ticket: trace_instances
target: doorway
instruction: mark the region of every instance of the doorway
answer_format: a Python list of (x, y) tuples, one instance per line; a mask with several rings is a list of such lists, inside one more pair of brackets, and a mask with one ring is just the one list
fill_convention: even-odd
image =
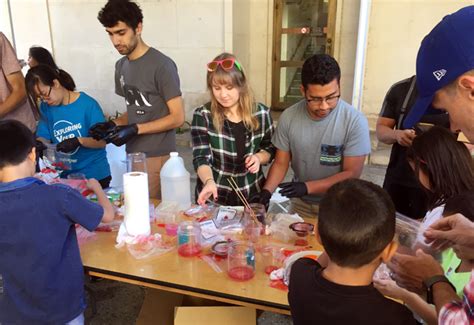
[(334, 35), (336, 11), (336, 0), (274, 0), (274, 30), (272, 64), (272, 110), (283, 110), (303, 98), (300, 92), (301, 76), (301, 68), (305, 60), (312, 55), (322, 53), (333, 54)]

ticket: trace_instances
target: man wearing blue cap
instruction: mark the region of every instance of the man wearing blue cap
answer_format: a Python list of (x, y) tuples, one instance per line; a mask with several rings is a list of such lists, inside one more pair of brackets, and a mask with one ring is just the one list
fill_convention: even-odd
[[(425, 38), (420, 47), (417, 58), (417, 85), (420, 96), (404, 122), (404, 127), (408, 128), (413, 126), (425, 112), (430, 104), (435, 108), (444, 109), (449, 113), (451, 129), (455, 131), (462, 131), (470, 142), (474, 142), (474, 6), (468, 6), (444, 18)], [(474, 275), (471, 276), (471, 280), (464, 290), (464, 298), (461, 302), (447, 280), (443, 275), (443, 271), (439, 264), (430, 256), (420, 251), (414, 256), (409, 256), (397, 254), (392, 260), (390, 267), (396, 272), (395, 278), (400, 285), (413, 289), (424, 289), (427, 294), (428, 302), (434, 303), (439, 313), (439, 324), (474, 324)], [(459, 213), (440, 220), (432, 225), (424, 234), (435, 245), (454, 248), (457, 255), (471, 261), (471, 266), (474, 267), (474, 224)]]

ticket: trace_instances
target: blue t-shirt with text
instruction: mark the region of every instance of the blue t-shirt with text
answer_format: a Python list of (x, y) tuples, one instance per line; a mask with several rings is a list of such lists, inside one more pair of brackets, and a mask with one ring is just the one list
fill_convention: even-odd
[[(59, 143), (66, 139), (76, 137), (88, 137), (89, 128), (94, 124), (105, 121), (103, 113), (98, 103), (93, 98), (82, 92), (81, 91), (79, 98), (73, 103), (66, 105), (51, 106), (46, 103), (42, 102), (40, 106), (41, 119), (38, 124), (37, 131), (37, 137), (45, 138), (55, 144)], [(110, 168), (107, 160), (105, 148), (94, 149), (81, 146), (70, 154), (71, 170), (66, 171), (60, 176), (64, 177), (71, 173), (81, 173), (85, 174), (87, 178), (93, 178), (100, 180), (106, 177), (110, 176)]]
[(74, 319), (85, 310), (83, 270), (75, 229), (76, 222), (91, 231), (95, 229), (101, 220), (103, 213), (102, 207), (82, 197), (78, 191), (61, 184), (48, 185), (37, 179), (30, 177), (7, 183), (0, 183), (0, 324), (64, 324)]

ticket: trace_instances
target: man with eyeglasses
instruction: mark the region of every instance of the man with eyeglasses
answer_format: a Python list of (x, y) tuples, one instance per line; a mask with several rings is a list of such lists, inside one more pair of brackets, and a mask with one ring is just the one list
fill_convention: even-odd
[(15, 52), (12, 46), (4, 34), (0, 32), (0, 120), (14, 119), (23, 123), (33, 132), (36, 128), (36, 120), (30, 103), (27, 98), (25, 83), (21, 68)]
[[(297, 212), (301, 217), (316, 217), (319, 210), (319, 202), (322, 196), (333, 184), (349, 178), (357, 178), (361, 175), (366, 157), (370, 152), (370, 139), (367, 119), (357, 110), (340, 98), (340, 67), (334, 58), (325, 54), (319, 54), (311, 57), (305, 61), (302, 70), (302, 78), (301, 93), (305, 98), (285, 110), (279, 119), (276, 131), (272, 139), (277, 150), (275, 159), (269, 171), (267, 180), (259, 198), (260, 202), (267, 205), (274, 190), (279, 186), (281, 195), (291, 198), (293, 212)], [(293, 182), (282, 183), (291, 162), (294, 173)]]
[(106, 30), (114, 46), (123, 57), (116, 63), (115, 74), (115, 90), (118, 95), (124, 97), (128, 111), (115, 120), (97, 124), (91, 127), (90, 132), (91, 136), (98, 140), (103, 139), (118, 146), (125, 144), (127, 153), (144, 152), (147, 157), (147, 167), (150, 197), (161, 199), (160, 170), (172, 151), (176, 151), (176, 136), (175, 129), (184, 123), (184, 110), (180, 88), (180, 82), (176, 65), (173, 60), (154, 48), (147, 45), (141, 38), (142, 30), (143, 13), (137, 3), (127, 0), (110, 0), (99, 12), (98, 18)]

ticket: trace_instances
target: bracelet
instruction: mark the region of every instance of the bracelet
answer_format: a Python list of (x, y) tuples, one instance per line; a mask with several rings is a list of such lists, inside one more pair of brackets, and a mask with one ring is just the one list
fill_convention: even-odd
[(203, 184), (204, 186), (207, 185), (208, 182), (210, 181), (214, 182), (214, 179), (213, 178), (209, 178), (205, 180)]
[(436, 275), (422, 281), (424, 286), (427, 291), (427, 303), (432, 304), (434, 304), (433, 288), (434, 284), (438, 283), (439, 282), (444, 282), (450, 285), (454, 292), (456, 292), (456, 289), (446, 276), (442, 275)]

